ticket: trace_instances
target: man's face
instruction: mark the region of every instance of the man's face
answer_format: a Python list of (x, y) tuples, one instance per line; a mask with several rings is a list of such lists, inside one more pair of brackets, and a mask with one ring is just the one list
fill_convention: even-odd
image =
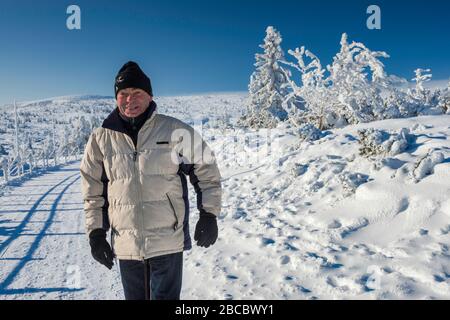
[(149, 105), (152, 100), (152, 98), (148, 93), (141, 89), (133, 88), (127, 88), (119, 91), (117, 95), (117, 104), (121, 113), (126, 116), (132, 118), (136, 117), (143, 113)]

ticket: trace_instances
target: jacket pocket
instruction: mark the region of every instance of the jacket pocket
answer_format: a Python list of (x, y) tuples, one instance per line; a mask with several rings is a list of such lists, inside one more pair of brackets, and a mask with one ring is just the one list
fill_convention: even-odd
[(146, 174), (150, 175), (154, 174), (171, 175), (175, 175), (178, 171), (180, 162), (178, 157), (172, 144), (158, 144), (154, 143), (150, 148), (141, 149), (141, 157), (140, 170), (144, 175)]
[(178, 230), (179, 229), (181, 225), (180, 220), (180, 215), (175, 204), (175, 203), (169, 194), (170, 193), (166, 193), (166, 195), (170, 204), (172, 210), (176, 220), (174, 227), (174, 230)]

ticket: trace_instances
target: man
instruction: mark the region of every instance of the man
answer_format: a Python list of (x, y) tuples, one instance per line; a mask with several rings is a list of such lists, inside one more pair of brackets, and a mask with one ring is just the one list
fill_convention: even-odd
[[(186, 175), (190, 178), (197, 195), (197, 207), (200, 212), (199, 219), (196, 225), (194, 239), (200, 247), (208, 247), (216, 242), (218, 231), (216, 219), (221, 207), (221, 192), (220, 175), (213, 154), (207, 145), (191, 127), (177, 119), (157, 113), (150, 80), (135, 62), (129, 61), (119, 71), (115, 80), (115, 91), (117, 107), (104, 121), (101, 128), (94, 130), (87, 144), (80, 168), (87, 229), (93, 258), (111, 270), (114, 256), (118, 257), (122, 283), (126, 299), (180, 299), (183, 251), (191, 249), (191, 240), (189, 232), (189, 208)], [(106, 238), (106, 233), (111, 228), (111, 247)]]

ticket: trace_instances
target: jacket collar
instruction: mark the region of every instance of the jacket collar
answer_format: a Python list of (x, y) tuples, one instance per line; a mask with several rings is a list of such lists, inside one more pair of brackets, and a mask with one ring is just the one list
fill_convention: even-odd
[[(120, 114), (118, 107), (116, 107), (108, 116), (103, 122), (102, 127), (104, 128), (123, 133), (128, 133), (128, 131), (125, 126), (124, 124), (124, 120), (121, 119)], [(144, 126), (151, 121), (152, 121), (157, 113), (156, 109), (157, 105), (153, 100), (149, 105), (150, 111), (148, 114), (147, 118), (143, 126)]]

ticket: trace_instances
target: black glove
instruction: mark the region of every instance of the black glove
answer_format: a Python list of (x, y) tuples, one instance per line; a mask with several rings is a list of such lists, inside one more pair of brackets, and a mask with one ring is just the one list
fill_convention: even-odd
[(214, 244), (217, 239), (218, 235), (218, 231), (216, 215), (202, 211), (200, 213), (200, 217), (195, 229), (194, 239), (197, 243), (198, 246), (207, 247)]
[(89, 241), (91, 248), (91, 253), (95, 260), (104, 265), (109, 269), (111, 269), (113, 265), (113, 253), (111, 248), (109, 244), (106, 239), (106, 231), (103, 229), (94, 229), (89, 235)]

